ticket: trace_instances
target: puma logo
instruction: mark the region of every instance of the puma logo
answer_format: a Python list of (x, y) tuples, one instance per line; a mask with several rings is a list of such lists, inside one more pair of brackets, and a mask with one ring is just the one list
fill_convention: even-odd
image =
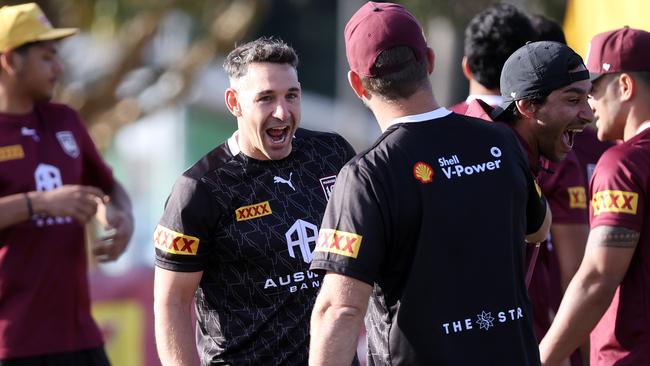
[(36, 130), (35, 129), (31, 129), (23, 126), (21, 129), (21, 135), (24, 136), (28, 136), (32, 137), (34, 141), (38, 141), (40, 140)]
[(292, 183), (291, 184), (292, 173), (291, 171), (289, 178), (287, 179), (277, 176), (274, 177), (274, 183), (281, 183), (289, 185), (295, 192), (296, 190)]

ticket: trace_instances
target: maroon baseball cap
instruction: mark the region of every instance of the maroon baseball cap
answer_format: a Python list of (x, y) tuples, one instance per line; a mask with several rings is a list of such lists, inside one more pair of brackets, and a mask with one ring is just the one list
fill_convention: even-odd
[(595, 80), (604, 74), (612, 73), (642, 71), (650, 71), (650, 57), (647, 56), (650, 51), (650, 33), (642, 30), (626, 27), (598, 34), (591, 41), (587, 57), (587, 67), (591, 75), (591, 81)]
[(344, 31), (347, 58), (351, 70), (363, 76), (370, 77), (381, 76), (398, 70), (402, 65), (378, 70), (373, 66), (380, 53), (387, 49), (399, 46), (406, 46), (412, 49), (417, 60), (421, 60), (426, 55), (427, 46), (422, 29), (415, 17), (402, 6), (394, 3), (382, 3), (368, 2), (359, 9), (352, 17), (347, 24)]

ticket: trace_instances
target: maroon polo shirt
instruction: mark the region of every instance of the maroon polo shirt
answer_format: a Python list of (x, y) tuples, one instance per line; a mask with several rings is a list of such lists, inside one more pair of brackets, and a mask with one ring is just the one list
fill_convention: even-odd
[(589, 186), (591, 177), (596, 164), (601, 155), (609, 148), (615, 145), (615, 143), (608, 141), (600, 141), (597, 137), (597, 131), (589, 126), (586, 126), (582, 133), (576, 134), (574, 137), (574, 143), (573, 150), (580, 164), (581, 169), (584, 174), (586, 185)]
[(650, 129), (646, 129), (622, 144), (609, 148), (599, 160), (594, 171), (590, 188), (592, 194), (590, 211), (591, 229), (603, 225), (623, 227), (642, 233), (626, 273), (613, 298), (612, 303), (591, 334), (591, 365), (599, 366), (612, 365), (620, 366), (633, 365), (650, 365), (650, 215), (648, 209), (650, 194)]
[[(87, 263), (84, 239), (84, 227), (69, 217), (50, 217), (35, 215), (29, 220), (0, 230), (0, 359), (12, 358), (71, 351), (100, 346), (102, 341), (99, 331), (91, 317), (87, 276)], [(25, 115), (0, 114), (0, 196), (30, 191), (47, 191), (68, 184), (80, 184), (96, 186), (109, 193), (112, 189), (114, 182), (110, 168), (103, 162), (78, 115), (66, 106), (48, 103), (37, 105), (33, 112)]]

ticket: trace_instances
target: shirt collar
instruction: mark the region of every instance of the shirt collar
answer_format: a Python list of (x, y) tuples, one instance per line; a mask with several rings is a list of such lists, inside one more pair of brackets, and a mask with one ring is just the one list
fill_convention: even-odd
[(650, 120), (644, 122), (640, 125), (639, 126), (636, 131), (635, 136), (639, 134), (643, 131), (649, 128), (650, 128)]
[(238, 130), (236, 130), (233, 134), (227, 141), (227, 145), (232, 155), (235, 156), (239, 154), (241, 150), (240, 151), (239, 145), (237, 140)]
[(477, 99), (483, 100), (486, 103), (491, 106), (497, 106), (503, 103), (503, 98), (499, 95), (474, 94), (470, 94), (466, 99), (466, 103), (468, 104), (474, 100)]
[(403, 116), (395, 119), (390, 122), (386, 127), (386, 129), (391, 126), (396, 124), (403, 123), (410, 123), (427, 121), (444, 117), (452, 113), (452, 112), (443, 107), (441, 107), (431, 111), (424, 113), (412, 115)]

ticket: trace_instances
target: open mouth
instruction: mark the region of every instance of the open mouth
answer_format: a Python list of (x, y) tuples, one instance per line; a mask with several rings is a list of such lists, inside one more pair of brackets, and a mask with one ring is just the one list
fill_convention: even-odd
[(289, 135), (290, 130), (289, 126), (284, 126), (286, 127), (278, 127), (270, 128), (266, 130), (266, 134), (270, 137), (272, 143), (276, 144), (280, 144), (284, 143), (287, 139)]
[(562, 140), (569, 148), (573, 148), (575, 134), (578, 133), (582, 132), (583, 128), (568, 128), (563, 132), (562, 136)]

